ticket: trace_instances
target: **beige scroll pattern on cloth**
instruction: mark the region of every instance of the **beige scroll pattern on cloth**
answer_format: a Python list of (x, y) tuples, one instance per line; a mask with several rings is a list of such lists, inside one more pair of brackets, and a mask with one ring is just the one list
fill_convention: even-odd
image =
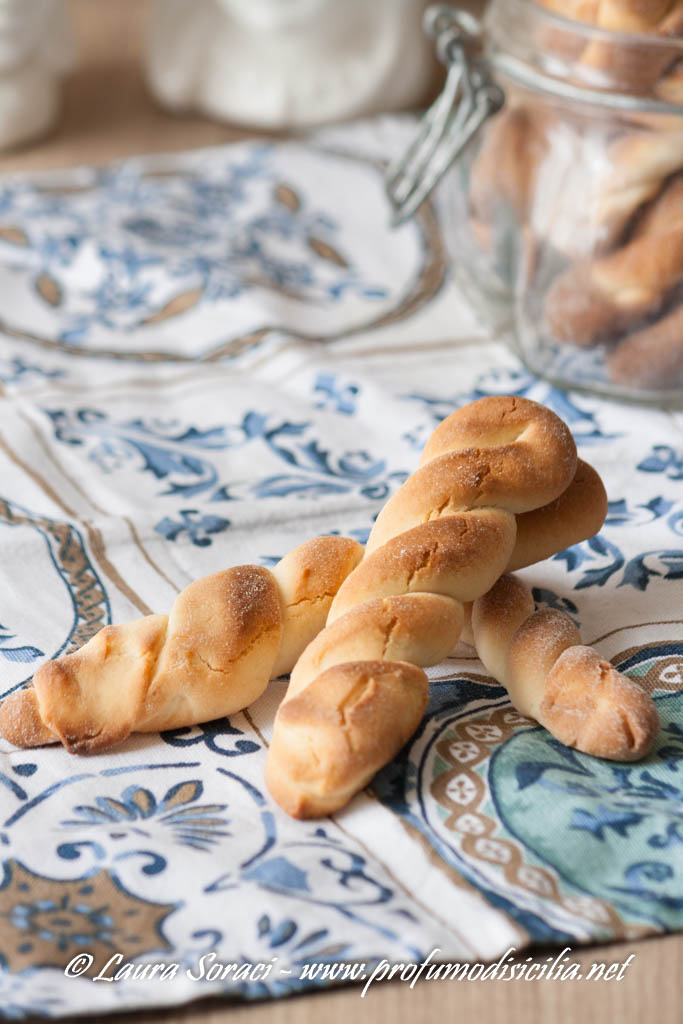
[[(453, 410), (485, 394), (520, 395), (548, 405), (570, 425), (580, 454), (600, 471), (611, 502), (601, 534), (520, 573), (541, 607), (568, 612), (586, 641), (653, 694), (662, 726), (653, 751), (644, 761), (626, 765), (577, 754), (511, 708), (506, 693), (464, 644), (433, 670), (428, 710), (411, 741), (346, 810), (317, 822), (293, 822), (273, 803), (262, 780), (266, 753), (286, 679), (275, 679), (249, 710), (206, 724), (131, 736), (116, 749), (77, 759), (58, 746), (26, 750), (0, 745), (0, 999), (15, 1012), (53, 1015), (174, 1004), (209, 994), (274, 997), (325, 982), (301, 976), (305, 964), (420, 960), (433, 949), (455, 961), (495, 959), (511, 947), (632, 937), (681, 928), (681, 754), (683, 750), (683, 416), (562, 393), (525, 372), (501, 342), (488, 338), (447, 276), (443, 239), (429, 205), (408, 225), (392, 233), (382, 190), (381, 158), (401, 147), (411, 126), (393, 119), (339, 129), (304, 143), (253, 143), (0, 183), (0, 634), (0, 696), (21, 688), (43, 662), (80, 647), (103, 626), (167, 611), (190, 581), (233, 565), (270, 566), (313, 535), (337, 534), (365, 542), (379, 509), (409, 475), (432, 428)], [(127, 973), (116, 985), (92, 983), (116, 950), (124, 963), (177, 965), (164, 982)], [(65, 978), (64, 966), (85, 953), (93, 960), (82, 977)], [(193, 980), (215, 962), (239, 965), (222, 978)]]

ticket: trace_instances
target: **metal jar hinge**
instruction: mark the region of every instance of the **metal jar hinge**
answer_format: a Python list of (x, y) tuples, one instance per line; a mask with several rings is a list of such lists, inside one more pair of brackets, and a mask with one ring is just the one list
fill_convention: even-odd
[(481, 26), (475, 17), (449, 4), (440, 4), (427, 8), (424, 19), (424, 31), (435, 40), (438, 56), (448, 69), (446, 82), (440, 95), (421, 119), (419, 132), (404, 154), (387, 169), (385, 188), (393, 210), (392, 224), (398, 226), (411, 217), (440, 180), (487, 118), (501, 108), (504, 102), (504, 92), (493, 81), (487, 66), (481, 58), (471, 56), (468, 50), (481, 39)]

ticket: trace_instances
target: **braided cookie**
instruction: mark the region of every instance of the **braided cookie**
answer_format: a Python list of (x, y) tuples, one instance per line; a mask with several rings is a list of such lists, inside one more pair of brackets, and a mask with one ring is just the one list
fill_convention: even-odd
[(683, 281), (683, 224), (675, 224), (660, 233), (636, 237), (620, 249), (596, 259), (578, 263), (556, 278), (546, 295), (545, 314), (548, 327), (555, 338), (581, 346), (589, 346), (633, 328), (641, 318), (657, 313), (671, 294)]
[[(639, 131), (622, 135), (611, 144), (608, 151), (608, 169), (605, 180), (597, 198), (597, 215), (601, 245), (608, 246), (618, 242), (633, 215), (661, 193), (664, 182), (683, 167), (683, 131)], [(671, 195), (671, 187), (664, 190), (669, 194), (659, 216), (639, 224), (639, 236), (654, 235), (672, 226), (671, 213), (674, 221), (681, 221), (680, 188)]]
[[(683, 276), (683, 175), (672, 177), (655, 199), (641, 210), (632, 225), (629, 242), (606, 257), (577, 264), (555, 279), (546, 297), (546, 320), (554, 336), (578, 345), (593, 345), (603, 337), (609, 340), (630, 331), (605, 357), (610, 378), (619, 384), (656, 390), (673, 387), (681, 381), (683, 373), (683, 348), (680, 305), (670, 306), (670, 296), (675, 298)], [(657, 186), (657, 174), (666, 167), (653, 161), (648, 172), (624, 174), (614, 195), (636, 195), (640, 202)], [(652, 155), (666, 150), (649, 143), (638, 152)], [(677, 162), (683, 162), (683, 134), (675, 136), (679, 141)], [(634, 151), (638, 140), (630, 140), (629, 151)]]
[(667, 102), (678, 105), (683, 104), (683, 60), (679, 60), (675, 64), (671, 65), (667, 73), (660, 78), (655, 86), (654, 92), (656, 97)]
[(664, 35), (678, 35), (681, 29), (681, 13), (683, 6), (680, 0), (599, 0), (595, 22), (599, 27), (614, 31), (632, 34), (645, 33), (654, 33)]
[[(683, 384), (683, 308), (678, 297), (677, 303), (667, 305), (661, 317), (622, 338), (605, 356), (610, 379), (621, 385), (660, 391)], [(657, 198), (638, 219), (633, 232), (633, 238), (656, 237), (669, 227), (683, 224), (683, 175), (678, 175), (672, 179)]]
[(581, 58), (581, 64), (640, 96), (650, 96), (656, 89), (657, 83), (667, 72), (672, 60), (671, 50), (667, 47), (650, 47), (645, 51), (640, 43), (629, 38), (630, 35), (673, 37), (680, 36), (683, 25), (683, 4), (678, 0), (600, 0), (594, 23), (601, 29), (621, 34), (607, 39), (597, 38), (589, 42)]
[(492, 235), (499, 220), (505, 221), (507, 209), (522, 224), (526, 224), (529, 217), (538, 171), (549, 150), (548, 135), (548, 119), (540, 108), (532, 108), (528, 105), (513, 106), (509, 104), (487, 125), (482, 144), (471, 170), (468, 199), (471, 228), (482, 249), (489, 251), (496, 240)]
[(679, 305), (652, 324), (623, 338), (606, 357), (610, 379), (621, 385), (659, 391), (683, 385), (683, 306)]
[(565, 18), (579, 21), (612, 31), (631, 34), (655, 34), (669, 36), (679, 35), (682, 30), (683, 4), (682, 0), (539, 0), (541, 5)]
[(152, 732), (195, 724), (235, 713), (259, 698), (271, 678), (289, 672), (303, 649), (323, 626), (333, 597), (345, 577), (360, 561), (364, 548), (354, 540), (340, 537), (322, 537), (306, 542), (290, 552), (271, 570), (255, 565), (238, 566), (194, 581), (178, 595), (169, 615), (151, 615), (130, 623), (105, 627), (78, 651), (44, 664), (34, 675), (33, 687), (13, 693), (0, 705), (0, 734), (22, 748), (61, 741), (71, 753), (90, 753), (123, 742), (131, 732)]
[(574, 62), (572, 70), (579, 82), (604, 87), (609, 83), (619, 89), (626, 89), (640, 96), (661, 95), (658, 88), (671, 74), (675, 52), (669, 47), (654, 44), (644, 49), (642, 37), (677, 38), (683, 35), (683, 2), (679, 0), (565, 0), (539, 0), (542, 6), (570, 22), (575, 21), (597, 28), (598, 32), (572, 30), (561, 21), (538, 32), (550, 56)]
[(463, 639), (474, 645), (481, 660), (492, 676), (507, 688), (513, 705), (523, 714), (535, 719), (563, 743), (589, 754), (620, 761), (635, 761), (650, 751), (660, 725), (654, 702), (637, 683), (620, 673), (591, 647), (582, 646), (578, 629), (567, 615), (552, 609), (536, 611), (530, 590), (515, 576), (503, 575), (490, 591), (466, 609)]
[[(579, 21), (605, 30), (632, 35), (642, 34), (675, 37), (683, 35), (683, 0), (539, 0), (542, 6), (566, 19)], [(626, 45), (631, 40), (625, 40), (622, 45)]]
[(542, 6), (563, 17), (569, 19), (593, 23), (597, 15), (599, 0), (539, 0)]
[[(597, 532), (606, 512), (605, 495), (596, 474), (583, 468), (579, 490), (586, 506), (575, 520), (563, 521), (561, 509), (577, 509), (573, 497), (563, 502), (564, 493), (572, 493), (577, 467), (576, 448), (567, 426), (549, 410), (526, 399), (505, 396), (481, 399), (452, 414), (435, 430), (426, 447), (419, 467), (383, 508), (371, 533), (363, 560), (344, 582), (332, 604), (327, 625), (299, 658), (277, 716), (266, 764), (266, 782), (275, 799), (289, 813), (302, 818), (330, 813), (344, 805), (401, 747), (416, 728), (427, 704), (428, 680), (419, 667), (441, 661), (457, 642), (463, 623), (463, 604), (484, 595), (509, 566), (526, 564)], [(546, 507), (558, 532), (553, 547), (538, 515), (539, 541), (534, 550), (532, 519), (527, 526), (521, 551), (516, 551), (517, 521)]]

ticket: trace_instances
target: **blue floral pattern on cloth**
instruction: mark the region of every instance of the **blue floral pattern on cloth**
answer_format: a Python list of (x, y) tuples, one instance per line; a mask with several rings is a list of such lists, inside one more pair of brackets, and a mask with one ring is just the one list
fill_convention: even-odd
[[(402, 238), (408, 259), (394, 263), (392, 274), (375, 248), (365, 246), (357, 225), (356, 195), (363, 191), (371, 200), (365, 227), (386, 234), (381, 165), (364, 155), (294, 143), (244, 143), (225, 150), (151, 164), (135, 160), (83, 175), (64, 189), (18, 180), (4, 182), (0, 190), (0, 284), (14, 291), (15, 307), (5, 323), (11, 335), (53, 352), (123, 360), (188, 362), (221, 356), (236, 357), (282, 329), (307, 337), (337, 338), (400, 319), (426, 303), (443, 284), (447, 267), (432, 214), (421, 212)], [(51, 374), (55, 370), (10, 363), (8, 380), (23, 372)], [(190, 333), (180, 347), (172, 335), (176, 320)], [(229, 311), (223, 330), (217, 323)]]
[[(259, 500), (353, 494), (372, 500), (384, 499), (408, 475), (403, 471), (389, 471), (386, 459), (375, 457), (365, 449), (334, 452), (322, 447), (314, 433), (315, 423), (280, 420), (254, 409), (245, 413), (240, 422), (200, 428), (175, 421), (134, 420), (114, 424), (103, 410), (79, 409), (74, 412), (62, 410), (44, 410), (60, 443), (81, 448), (97, 473), (114, 475), (128, 463), (138, 472), (158, 482), (155, 495), (173, 501), (203, 500), (212, 509), (250, 498)], [(177, 507), (174, 516), (165, 516), (155, 524), (155, 530), (171, 542), (183, 537), (198, 546), (211, 546), (215, 535), (229, 528), (230, 520), (213, 512)], [(249, 449), (256, 459), (266, 456), (276, 470), (259, 479), (235, 483), (221, 478), (215, 455), (236, 449)], [(313, 392), (320, 389), (317, 379)], [(343, 414), (349, 410), (336, 407)]]
[[(512, 946), (633, 938), (683, 927), (681, 784), (683, 757), (683, 506), (680, 487), (683, 416), (565, 392), (534, 377), (500, 343), (489, 341), (446, 272), (445, 245), (429, 202), (414, 223), (394, 232), (389, 226), (382, 181), (384, 121), (304, 142), (253, 143), (0, 183), (0, 289), (11, 296), (0, 321), (0, 696), (26, 685), (40, 663), (83, 646), (103, 626), (166, 610), (189, 581), (234, 563), (272, 564), (309, 536), (341, 533), (365, 542), (380, 507), (413, 469), (433, 426), (459, 406), (488, 394), (522, 395), (545, 403), (569, 423), (581, 453), (600, 470), (611, 501), (601, 534), (524, 571), (539, 606), (566, 611), (602, 654), (653, 693), (663, 724), (654, 751), (641, 763), (622, 765), (580, 755), (519, 714), (469, 650), (459, 648), (431, 673), (430, 705), (416, 734), (341, 815), (315, 822), (292, 821), (271, 800), (263, 779), (264, 758), (285, 680), (275, 680), (249, 710), (223, 719), (130, 738), (120, 747), (88, 759), (68, 755), (60, 746), (17, 750), (0, 741), (0, 998), (6, 1017), (63, 1016), (176, 1005), (202, 996), (275, 997), (348, 980), (347, 965), (419, 961), (437, 947), (445, 960), (494, 960)], [(65, 977), (64, 966), (81, 955), (93, 956), (81, 976)], [(121, 973), (116, 984), (94, 984), (99, 970)]]
[[(0, 625), (0, 664), (4, 665), (0, 690), (3, 697), (26, 682), (44, 659), (72, 651), (86, 643), (99, 629), (111, 622), (111, 611), (107, 592), (88, 552), (81, 533), (73, 524), (44, 516), (0, 497), (0, 551), (14, 581), (11, 591), (0, 592), (0, 620), (7, 624)], [(36, 585), (40, 588), (42, 600), (53, 600), (59, 610), (47, 624), (42, 618), (42, 611), (36, 600)], [(32, 575), (20, 572), (21, 556), (16, 557), (25, 545), (32, 549)], [(21, 609), (21, 628), (12, 625), (18, 616), (17, 595), (22, 596), (29, 610)], [(31, 640), (40, 635), (39, 645)]]

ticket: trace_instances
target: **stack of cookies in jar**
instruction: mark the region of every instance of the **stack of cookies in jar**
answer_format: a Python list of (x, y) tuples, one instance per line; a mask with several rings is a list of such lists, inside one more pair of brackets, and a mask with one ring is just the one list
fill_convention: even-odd
[(586, 375), (603, 374), (608, 387), (635, 394), (663, 394), (683, 385), (683, 1), (674, 0), (540, 0), (550, 15), (539, 20), (539, 37), (531, 43), (542, 56), (541, 76), (555, 83), (550, 93), (522, 86), (506, 89), (506, 106), (488, 125), (469, 174), (468, 218), (476, 246), (493, 257), (515, 220), (518, 252), (513, 282), (519, 319), (547, 354), (556, 376), (576, 380), (576, 373), (563, 374), (562, 366), (584, 366)]

